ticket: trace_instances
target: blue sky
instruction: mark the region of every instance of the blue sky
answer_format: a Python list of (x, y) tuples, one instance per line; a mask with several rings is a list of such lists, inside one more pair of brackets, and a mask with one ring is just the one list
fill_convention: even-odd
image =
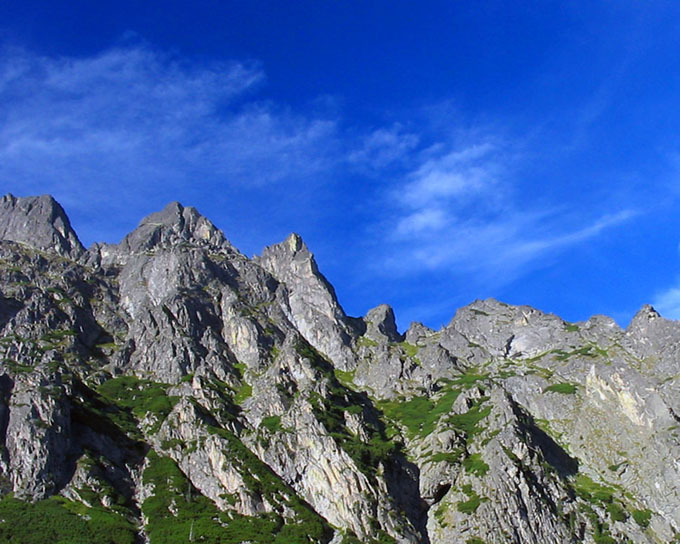
[(513, 304), (528, 304), (575, 322), (603, 312), (625, 326), (642, 303), (652, 303), (667, 317), (680, 318), (680, 138), (680, 5), (674, 2), (475, 2), (337, 1), (45, 2), (11, 0), (0, 3), (0, 192), (24, 195), (51, 193), (63, 204), (83, 242), (116, 242), (145, 216), (173, 199), (198, 208), (249, 256), (296, 230), (306, 240), (349, 315), (360, 315), (381, 302), (393, 304), (401, 330), (415, 319), (436, 328), (449, 321), (455, 309), (477, 298), (495, 297)]

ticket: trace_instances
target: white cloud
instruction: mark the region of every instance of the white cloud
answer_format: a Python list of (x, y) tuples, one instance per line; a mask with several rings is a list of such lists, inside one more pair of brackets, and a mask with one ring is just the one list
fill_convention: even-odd
[(680, 319), (680, 281), (675, 285), (659, 293), (655, 296), (652, 304), (657, 311), (664, 317), (671, 319)]
[(462, 273), (488, 285), (498, 285), (511, 281), (536, 265), (547, 257), (596, 237), (605, 230), (625, 222), (636, 214), (629, 210), (615, 210), (578, 222), (562, 208), (533, 207), (517, 200), (512, 171), (507, 165), (509, 155), (496, 138), (481, 138), (479, 144), (458, 148), (453, 144), (440, 144), (424, 151), (419, 162), (388, 194), (387, 201), (392, 211), (391, 222), (385, 222), (388, 243), (383, 264), (391, 273), (408, 274), (447, 269), (457, 274)]
[[(255, 63), (186, 63), (142, 45), (112, 48), (94, 56), (82, 58), (53, 58), (37, 56), (26, 51), (6, 50), (0, 54), (0, 165), (0, 189), (25, 194), (52, 192), (73, 212), (102, 201), (121, 206), (121, 210), (160, 193), (169, 200), (187, 193), (187, 188), (221, 197), (229, 188), (264, 187), (294, 180), (310, 180), (338, 159), (335, 153), (336, 121), (296, 114), (286, 109), (255, 100), (254, 93), (266, 78), (262, 69)], [(118, 198), (110, 198), (114, 189)]]
[(398, 204), (401, 209), (393, 236), (399, 239), (429, 236), (456, 225), (458, 213), (472, 203), (479, 209), (487, 207), (492, 203), (497, 203), (501, 190), (498, 186), (496, 176), (497, 165), (493, 156), (494, 146), (489, 143), (485, 143), (458, 150), (451, 150), (442, 154), (441, 146), (434, 146), (423, 151), (421, 160), (392, 193), (392, 200)]
[(438, 208), (420, 209), (398, 221), (396, 234), (399, 236), (408, 236), (420, 233), (424, 231), (433, 231), (440, 230), (446, 226), (448, 222), (446, 215), (442, 209)]
[(419, 137), (413, 133), (405, 132), (401, 124), (396, 123), (389, 127), (381, 127), (370, 132), (361, 138), (359, 148), (351, 152), (348, 157), (350, 164), (372, 170), (380, 170), (393, 164), (406, 160), (419, 144)]
[(417, 208), (439, 203), (443, 199), (458, 199), (489, 191), (494, 183), (494, 163), (487, 160), (493, 151), (493, 147), (489, 142), (460, 150), (453, 150), (439, 157), (427, 159), (409, 175), (409, 181), (399, 190), (400, 198), (406, 206)]

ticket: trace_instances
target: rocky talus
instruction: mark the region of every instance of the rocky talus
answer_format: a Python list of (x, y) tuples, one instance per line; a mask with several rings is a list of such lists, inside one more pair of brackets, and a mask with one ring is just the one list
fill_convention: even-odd
[(62, 208), (49, 196), (19, 198), (9, 195), (0, 199), (0, 541), (16, 543), (222, 543), (331, 544), (680, 543), (680, 323), (662, 318), (652, 307), (643, 306), (625, 331), (604, 315), (574, 324), (526, 306), (511, 306), (495, 300), (476, 301), (458, 311), (447, 326), (436, 332), (416, 322), (400, 334), (391, 307), (382, 304), (362, 317), (348, 317), (305, 243), (295, 234), (251, 259), (239, 252), (212, 223), (193, 208), (174, 203), (148, 217), (118, 244), (82, 246)]

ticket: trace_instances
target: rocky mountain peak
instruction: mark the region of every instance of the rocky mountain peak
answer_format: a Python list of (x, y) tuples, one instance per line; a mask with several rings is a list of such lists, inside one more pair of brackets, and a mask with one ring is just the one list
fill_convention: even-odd
[(284, 243), (287, 244), (288, 248), (292, 254), (296, 254), (302, 251), (309, 253), (309, 251), (306, 245), (300, 235), (296, 233), (291, 233), (286, 239)]
[(266, 247), (263, 251), (262, 255), (259, 259), (262, 264), (266, 264), (273, 269), (278, 267), (282, 270), (294, 262), (298, 271), (312, 276), (323, 277), (320, 273), (314, 256), (300, 235), (296, 233), (290, 233), (282, 242)]
[(418, 344), (420, 340), (427, 337), (435, 332), (434, 330), (426, 326), (420, 322), (412, 322), (409, 327), (405, 333), (405, 341), (412, 344)]
[(219, 248), (231, 247), (220, 230), (215, 227), (212, 222), (203, 216), (193, 207), (184, 207), (178, 202), (171, 202), (163, 210), (151, 214), (142, 220), (138, 227), (124, 238), (120, 245), (122, 249), (134, 253), (150, 250), (159, 247), (169, 247), (185, 245)]
[(49, 195), (26, 197), (15, 197), (10, 193), (0, 199), (0, 239), (21, 243), (42, 250), (53, 252), (68, 258), (78, 258), (85, 250), (73, 229), (67, 216), (62, 207)]
[(309, 291), (314, 291), (327, 301), (329, 307), (334, 306), (330, 313), (334, 313), (339, 306), (334, 288), (319, 270), (313, 254), (308, 248), (299, 234), (291, 233), (283, 242), (266, 247), (263, 251), (261, 256), (255, 258), (258, 263), (275, 277), (296, 291), (295, 287), (305, 283)]
[(17, 199), (9, 195), (0, 201), (0, 237), (23, 243), (0, 243), (0, 543), (83, 542), (114, 544), (186, 542), (274, 544), (557, 544), (633, 542), (639, 544), (680, 543), (680, 394), (680, 321), (665, 320), (650, 306), (642, 307), (626, 332), (602, 315), (575, 324), (527, 306), (514, 306), (490, 299), (471, 303), (438, 332), (415, 322), (400, 336), (391, 306), (379, 305), (361, 318), (347, 317), (300, 235), (293, 234), (251, 260), (236, 252), (214, 226), (194, 209), (175, 202), (147, 218), (118, 245), (94, 245), (79, 259), (62, 258), (82, 251), (63, 211), (51, 198)]
[(256, 257), (255, 261), (285, 286), (290, 313), (289, 317), (308, 342), (344, 370), (352, 366), (354, 357), (349, 346), (353, 327), (338, 301), (334, 288), (319, 270), (315, 258), (299, 235), (293, 232), (283, 242), (265, 248), (260, 257)]
[(635, 314), (628, 327), (628, 331), (638, 328), (643, 327), (647, 327), (649, 323), (661, 317), (661, 316), (654, 307), (648, 304), (644, 304), (636, 314)]
[(364, 319), (366, 326), (366, 331), (365, 336), (379, 342), (399, 342), (404, 338), (399, 333), (397, 329), (394, 312), (391, 306), (386, 304), (382, 304), (368, 311)]

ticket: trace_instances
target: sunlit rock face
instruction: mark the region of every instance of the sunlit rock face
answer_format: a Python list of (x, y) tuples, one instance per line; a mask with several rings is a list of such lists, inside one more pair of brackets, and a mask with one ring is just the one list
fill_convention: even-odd
[[(511, 306), (495, 300), (476, 301), (457, 311), (448, 326), (436, 331), (414, 322), (403, 334), (397, 331), (393, 309), (384, 303), (361, 317), (348, 317), (303, 240), (295, 233), (251, 260), (239, 252), (211, 222), (194, 209), (174, 203), (148, 217), (119, 244), (96, 244), (85, 251), (62, 209), (50, 196), (19, 198), (7, 194), (0, 205), (0, 541), (29, 542), (77, 541), (128, 543), (204, 542), (313, 543), (546, 543), (673, 542), (680, 538), (680, 409), (678, 393), (680, 326), (645, 305), (625, 331), (603, 315), (575, 324), (526, 306)], [(52, 520), (27, 528), (25, 518)]]

